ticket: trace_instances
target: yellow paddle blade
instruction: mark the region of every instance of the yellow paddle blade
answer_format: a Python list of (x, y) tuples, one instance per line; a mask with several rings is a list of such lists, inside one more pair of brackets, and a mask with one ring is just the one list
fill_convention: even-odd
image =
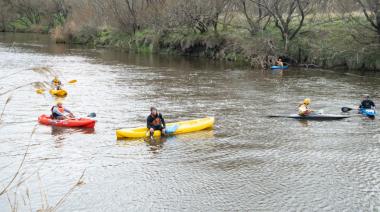
[(69, 83), (72, 83), (70, 84), (75, 83), (78, 81), (74, 79), (75, 80), (70, 80)]
[(45, 90), (43, 89), (38, 89), (37, 88), (36, 93), (41, 94), (43, 94)]

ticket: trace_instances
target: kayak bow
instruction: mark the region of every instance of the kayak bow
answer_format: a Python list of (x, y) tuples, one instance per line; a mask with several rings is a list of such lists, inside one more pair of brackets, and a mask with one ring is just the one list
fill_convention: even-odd
[(65, 97), (67, 95), (67, 91), (65, 90), (52, 90), (54, 89), (50, 90), (50, 94), (56, 96), (61, 97)]

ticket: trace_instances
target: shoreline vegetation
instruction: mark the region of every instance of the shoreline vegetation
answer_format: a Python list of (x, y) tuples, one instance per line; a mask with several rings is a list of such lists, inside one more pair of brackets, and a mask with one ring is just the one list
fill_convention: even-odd
[(9, 32), (22, 32), (49, 33), (56, 43), (70, 43), (101, 47), (110, 47), (140, 53), (162, 53), (210, 58), (214, 60), (229, 61), (249, 65), (255, 68), (269, 68), (280, 57), (293, 66), (312, 68), (351, 69), (380, 71), (380, 0), (349, 0), (345, 1), (319, 0), (212, 0), (208, 1), (196, 0), (91, 0), (47, 0), (0, 0), (0, 31)]

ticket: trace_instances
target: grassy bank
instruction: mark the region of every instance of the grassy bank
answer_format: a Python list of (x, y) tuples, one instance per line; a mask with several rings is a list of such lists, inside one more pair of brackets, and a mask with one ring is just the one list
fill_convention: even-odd
[[(304, 26), (301, 32), (290, 44), (288, 53), (283, 51), (283, 43), (278, 31), (273, 25), (269, 25), (266, 30), (255, 36), (249, 35), (247, 31), (234, 28), (227, 28), (218, 32), (212, 31), (201, 33), (184, 28), (165, 30), (141, 30), (134, 33), (124, 33), (110, 27), (92, 27), (84, 26), (75, 30), (71, 30), (61, 17), (57, 16), (53, 24), (47, 25), (42, 23), (37, 25), (32, 23), (26, 19), (18, 19), (8, 25), (7, 31), (24, 32), (51, 33), (52, 37), (57, 42), (82, 44), (97, 47), (106, 47), (117, 48), (123, 51), (128, 51), (140, 53), (161, 53), (209, 58), (215, 60), (231, 61), (241, 64), (246, 64), (256, 68), (266, 68), (273, 64), (277, 57), (284, 57), (290, 64), (298, 66), (345, 69), (355, 69), (380, 71), (380, 51), (379, 44), (374, 42), (368, 44), (355, 40), (355, 29), (360, 28), (360, 22), (355, 25), (351, 22), (345, 22), (341, 20), (318, 23), (309, 23)], [(361, 33), (369, 35), (373, 33), (363, 27)]]

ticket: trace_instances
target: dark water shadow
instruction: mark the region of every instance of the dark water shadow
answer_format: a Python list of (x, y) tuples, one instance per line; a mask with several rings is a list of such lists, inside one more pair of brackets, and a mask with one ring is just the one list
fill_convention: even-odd
[(82, 134), (93, 134), (95, 133), (95, 129), (93, 128), (68, 128), (52, 126), (51, 129), (51, 134), (53, 137), (56, 144), (57, 149), (58, 148), (63, 146), (63, 141), (68, 137), (73, 134), (79, 133)]

